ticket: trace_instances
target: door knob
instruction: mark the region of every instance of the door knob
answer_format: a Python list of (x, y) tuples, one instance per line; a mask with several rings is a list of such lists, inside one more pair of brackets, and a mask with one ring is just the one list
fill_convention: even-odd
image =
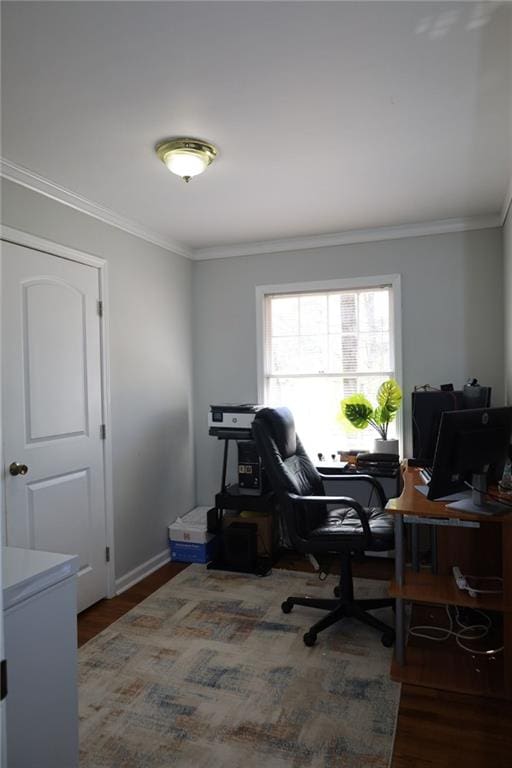
[(9, 467), (9, 471), (12, 476), (25, 475), (28, 473), (28, 466), (24, 464), (17, 462), (12, 462)]

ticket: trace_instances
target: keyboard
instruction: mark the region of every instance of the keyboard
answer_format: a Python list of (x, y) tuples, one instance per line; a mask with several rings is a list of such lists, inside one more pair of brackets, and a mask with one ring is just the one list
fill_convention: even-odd
[(429, 485), (432, 477), (432, 468), (430, 467), (425, 467), (420, 470), (420, 475), (424, 482), (428, 485)]

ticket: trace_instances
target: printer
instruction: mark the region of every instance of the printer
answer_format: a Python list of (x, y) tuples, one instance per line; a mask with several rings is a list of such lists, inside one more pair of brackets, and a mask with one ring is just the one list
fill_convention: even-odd
[(210, 410), (208, 416), (208, 420), (209, 434), (212, 436), (239, 439), (249, 439), (251, 436), (251, 428), (252, 422), (258, 410), (264, 407), (263, 405), (253, 404), (222, 404), (218, 405), (210, 405)]

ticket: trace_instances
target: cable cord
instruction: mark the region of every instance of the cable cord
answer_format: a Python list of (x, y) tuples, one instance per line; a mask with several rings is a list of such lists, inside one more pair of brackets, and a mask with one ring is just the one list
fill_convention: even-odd
[[(449, 623), (449, 627), (443, 627), (432, 625), (419, 625), (409, 628), (409, 633), (413, 636), (439, 642), (447, 641), (450, 637), (454, 637), (457, 645), (468, 652), (478, 655), (490, 656), (503, 651), (503, 646), (494, 649), (482, 650), (477, 650), (464, 644), (463, 640), (471, 641), (480, 640), (488, 636), (492, 623), (491, 618), (481, 611), (473, 608), (471, 610), (480, 615), (485, 620), (485, 624), (475, 624), (469, 625), (465, 624), (461, 621), (459, 607), (455, 605), (455, 623), (459, 629), (454, 629), (454, 619), (449, 608), (446, 604), (445, 609)], [(439, 633), (438, 637), (430, 633)]]
[(473, 587), (469, 584), (468, 579), (472, 579), (479, 582), (482, 581), (491, 581), (498, 582), (503, 586), (503, 578), (496, 576), (483, 576), (469, 575), (464, 574), (464, 579), (466, 579), (467, 584), (469, 593), (484, 594), (503, 594), (503, 588), (498, 590), (485, 589), (481, 589)]

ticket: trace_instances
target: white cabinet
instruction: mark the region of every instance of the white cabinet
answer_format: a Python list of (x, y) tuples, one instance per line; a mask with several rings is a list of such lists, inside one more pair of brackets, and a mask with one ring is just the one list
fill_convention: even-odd
[(9, 768), (78, 768), (77, 642), (76, 631), (76, 575), (78, 567), (78, 558), (32, 550), (5, 547), (3, 551), (3, 582), (5, 649), (7, 662), (8, 692), (6, 702), (7, 734), (7, 755)]

